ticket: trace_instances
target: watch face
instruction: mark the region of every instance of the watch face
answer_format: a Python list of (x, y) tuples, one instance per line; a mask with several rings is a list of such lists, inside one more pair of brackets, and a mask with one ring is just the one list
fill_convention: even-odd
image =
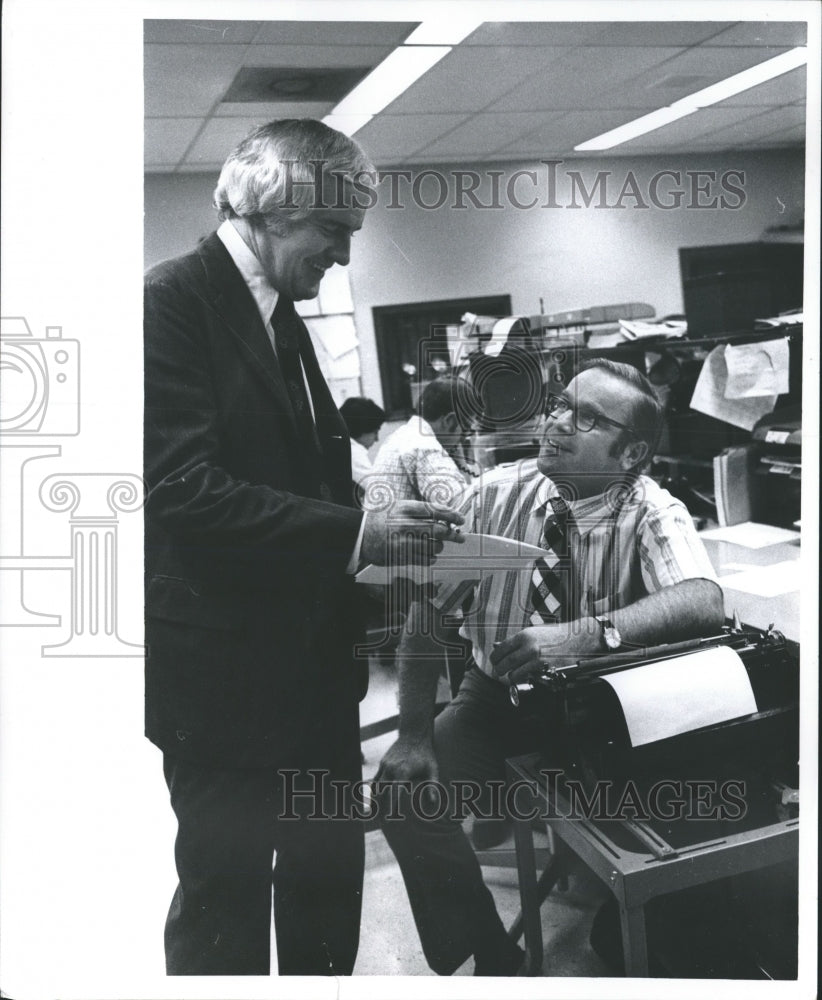
[(621, 645), (621, 638), (617, 630), (613, 627), (606, 627), (603, 633), (606, 645), (611, 649), (618, 649)]

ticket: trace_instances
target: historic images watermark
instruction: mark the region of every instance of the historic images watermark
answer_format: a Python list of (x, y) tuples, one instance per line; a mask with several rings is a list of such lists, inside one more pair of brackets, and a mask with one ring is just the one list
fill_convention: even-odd
[(308, 165), (282, 161), (286, 175), (281, 209), (370, 209), (381, 203), (388, 211), (413, 207), (428, 211), (459, 210), (630, 209), (671, 211), (684, 210), (740, 210), (748, 201), (746, 172), (742, 169), (660, 169), (655, 171), (576, 168), (559, 159), (540, 159), (537, 168), (499, 169), (422, 168), (418, 169), (390, 168), (346, 174), (324, 170), (324, 160), (314, 160)]
[[(691, 778), (660, 778), (644, 787), (632, 779), (616, 781), (602, 779), (588, 783), (565, 774), (560, 768), (546, 768), (539, 771), (542, 783), (524, 779), (508, 782), (497, 778), (481, 783), (469, 780), (456, 780), (447, 785), (433, 779), (383, 782), (379, 780), (351, 782), (329, 778), (329, 772), (321, 769), (278, 771), (283, 782), (283, 800), (279, 819), (294, 820), (303, 817), (315, 820), (374, 820), (379, 816), (384, 823), (412, 818), (424, 821), (462, 821), (469, 817), (481, 820), (551, 821), (556, 819), (644, 821), (739, 821), (747, 815), (746, 782), (740, 779)], [(544, 807), (536, 806), (538, 791)]]

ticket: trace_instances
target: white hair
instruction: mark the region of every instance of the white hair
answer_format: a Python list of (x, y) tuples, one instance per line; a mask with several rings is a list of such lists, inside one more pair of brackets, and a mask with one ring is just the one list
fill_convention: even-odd
[(374, 167), (362, 148), (352, 139), (314, 119), (282, 119), (257, 127), (238, 144), (225, 161), (214, 194), (214, 204), (220, 218), (261, 216), (295, 221), (305, 217), (313, 208), (339, 205), (340, 178), (352, 184), (374, 175)]

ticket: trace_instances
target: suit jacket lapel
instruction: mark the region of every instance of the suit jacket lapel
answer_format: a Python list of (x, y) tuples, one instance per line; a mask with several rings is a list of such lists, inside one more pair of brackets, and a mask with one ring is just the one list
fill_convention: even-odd
[[(211, 289), (213, 306), (226, 327), (241, 345), (244, 357), (275, 398), (292, 431), (295, 445), (299, 444), (298, 429), (282, 374), (254, 298), (218, 236), (213, 233), (198, 245), (198, 251)], [(297, 316), (301, 334), (300, 348), (313, 405), (320, 444), (328, 465), (330, 484), (336, 502), (351, 505), (351, 464), (349, 435), (320, 369), (308, 332), (303, 321)]]
[(217, 234), (211, 234), (197, 248), (211, 288), (213, 305), (226, 327), (241, 345), (243, 357), (273, 395), (296, 436), (297, 432), (296, 420), (291, 407), (282, 375), (254, 298)]

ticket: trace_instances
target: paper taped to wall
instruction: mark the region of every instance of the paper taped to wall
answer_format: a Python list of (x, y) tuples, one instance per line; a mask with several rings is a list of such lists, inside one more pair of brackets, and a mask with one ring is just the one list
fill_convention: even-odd
[(715, 418), (750, 431), (760, 418), (773, 410), (777, 399), (777, 394), (765, 396), (746, 396), (741, 398), (727, 399), (725, 393), (728, 381), (728, 370), (725, 358), (725, 346), (719, 345), (712, 350), (706, 359), (700, 372), (690, 403), (692, 408)]
[(719, 646), (691, 654), (614, 673), (603, 677), (616, 693), (624, 713), (632, 746), (639, 746), (756, 712), (757, 708), (749, 677), (741, 659), (736, 651), (726, 646)]
[(789, 388), (789, 338), (782, 338), (777, 340), (738, 345), (726, 345), (724, 358), (727, 369), (727, 382), (724, 394), (727, 399), (739, 399), (753, 397), (767, 397), (787, 393)]

